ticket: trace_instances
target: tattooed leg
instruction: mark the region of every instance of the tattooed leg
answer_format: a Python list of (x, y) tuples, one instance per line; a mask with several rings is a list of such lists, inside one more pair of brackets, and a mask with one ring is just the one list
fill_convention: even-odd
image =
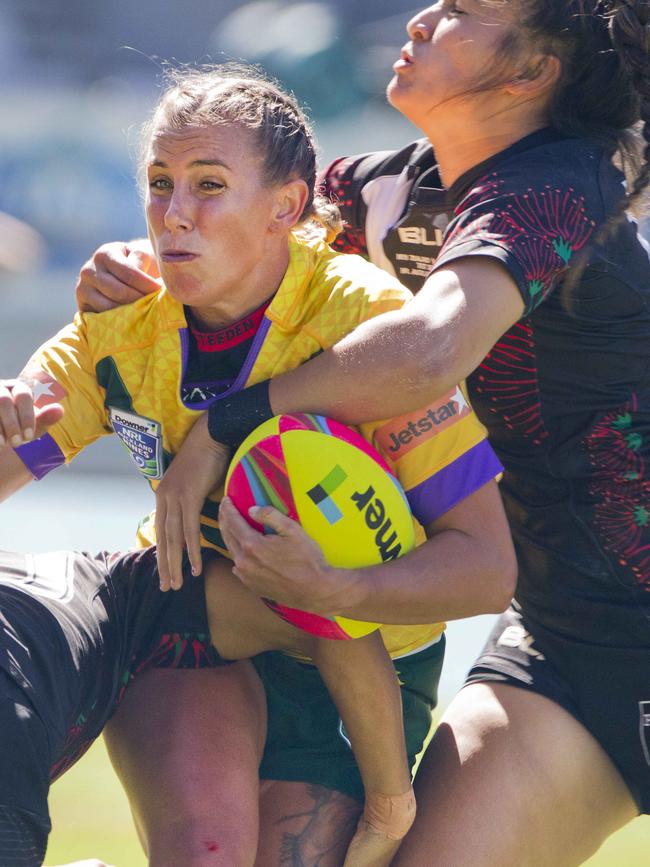
[(350, 797), (322, 786), (298, 782), (274, 781), (263, 781), (261, 785), (260, 810), (260, 834), (258, 852), (255, 867), (341, 867), (363, 806)]

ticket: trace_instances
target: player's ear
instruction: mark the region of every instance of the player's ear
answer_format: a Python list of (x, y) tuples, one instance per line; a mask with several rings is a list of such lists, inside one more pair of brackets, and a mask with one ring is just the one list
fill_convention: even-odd
[(561, 73), (561, 62), (557, 56), (550, 54), (538, 54), (528, 60), (524, 68), (503, 85), (503, 89), (514, 96), (535, 97), (553, 89)]
[(309, 196), (309, 189), (307, 183), (301, 179), (295, 179), (286, 182), (278, 188), (275, 198), (275, 204), (270, 227), (272, 231), (288, 231), (300, 222)]

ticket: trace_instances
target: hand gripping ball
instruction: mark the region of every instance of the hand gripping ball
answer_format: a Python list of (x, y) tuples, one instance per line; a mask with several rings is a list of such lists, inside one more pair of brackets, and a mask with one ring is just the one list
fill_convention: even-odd
[[(233, 457), (226, 479), (226, 493), (250, 525), (262, 532), (272, 532), (250, 519), (248, 511), (252, 505), (270, 505), (299, 522), (305, 531), (320, 547), (328, 563), (334, 566), (352, 568), (373, 565), (397, 558), (415, 546), (415, 531), (412, 515), (403, 490), (386, 462), (356, 431), (331, 419), (312, 414), (295, 414), (274, 417), (265, 422), (249, 435)], [(285, 606), (270, 600), (264, 600), (274, 611), (290, 623), (312, 634), (333, 639), (348, 639), (360, 637), (374, 631), (380, 625), (337, 616), (330, 618)]]

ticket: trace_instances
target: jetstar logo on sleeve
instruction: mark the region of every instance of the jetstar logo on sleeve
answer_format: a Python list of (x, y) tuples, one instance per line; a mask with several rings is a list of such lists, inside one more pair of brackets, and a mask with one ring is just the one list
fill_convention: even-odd
[(422, 409), (393, 419), (378, 429), (375, 436), (377, 442), (394, 460), (398, 459), (451, 425), (470, 414), (472, 411), (460, 387), (457, 387), (440, 401)]
[(49, 404), (57, 403), (64, 399), (67, 395), (67, 391), (47, 372), (39, 368), (32, 367), (27, 369), (21, 374), (20, 378), (31, 387), (34, 397), (34, 405), (39, 409)]
[(162, 436), (160, 423), (127, 411), (110, 407), (109, 411), (110, 421), (114, 431), (128, 450), (133, 460), (140, 471), (148, 480), (157, 480), (163, 477), (163, 453)]

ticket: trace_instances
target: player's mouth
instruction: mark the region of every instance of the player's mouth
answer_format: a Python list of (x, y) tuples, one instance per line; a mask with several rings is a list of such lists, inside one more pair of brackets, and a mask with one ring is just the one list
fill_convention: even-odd
[(199, 255), (190, 251), (172, 249), (168, 250), (162, 251), (159, 254), (162, 261), (173, 264), (180, 264), (193, 261), (199, 257)]
[(402, 48), (400, 57), (393, 66), (393, 70), (396, 72), (402, 71), (412, 66), (414, 61), (411, 44), (410, 43)]

